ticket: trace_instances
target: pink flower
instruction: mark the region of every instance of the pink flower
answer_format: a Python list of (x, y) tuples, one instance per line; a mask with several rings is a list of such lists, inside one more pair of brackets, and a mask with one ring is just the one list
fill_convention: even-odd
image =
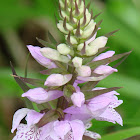
[(101, 65), (97, 67), (93, 72), (93, 74), (96, 73), (94, 74), (99, 74), (99, 76), (94, 76), (86, 77), (78, 76), (77, 79), (83, 81), (99, 81), (105, 78), (114, 72), (117, 72), (117, 69), (113, 68), (110, 66), (105, 65)]
[(58, 98), (62, 96), (63, 96), (63, 92), (58, 90), (53, 90), (47, 91), (44, 89), (40, 87), (38, 88), (31, 89), (26, 92), (22, 94), (22, 97), (27, 97), (29, 100), (39, 104), (47, 102)]
[(115, 51), (108, 51), (104, 53), (102, 53), (93, 59), (93, 61), (96, 61), (104, 59), (111, 57), (115, 54)]
[(49, 59), (43, 56), (40, 51), (41, 48), (36, 46), (28, 45), (27, 47), (31, 54), (38, 63), (47, 68), (51, 69), (52, 68), (56, 68), (57, 67), (54, 62), (53, 62)]
[[(84, 104), (80, 107), (77, 107), (73, 106), (68, 108), (63, 111), (66, 113), (72, 114), (74, 115), (73, 118), (75, 118), (80, 119), (80, 115), (81, 117), (82, 115), (81, 120), (86, 121), (86, 120), (94, 118), (98, 120), (102, 120), (110, 122), (115, 123), (117, 122), (118, 124), (123, 125), (121, 116), (116, 112), (114, 108), (118, 107), (119, 105), (123, 103), (123, 101), (118, 99), (116, 95), (120, 95), (115, 91), (110, 92), (106, 93), (93, 98), (89, 100)], [(98, 88), (93, 89), (96, 90), (98, 90)]]
[[(35, 124), (37, 124), (39, 121), (44, 115), (44, 113), (39, 113), (33, 110), (32, 110), (25, 108), (24, 108), (17, 110), (13, 117), (13, 123), (11, 132), (13, 133), (15, 130), (16, 128), (17, 130), (16, 136), (12, 139), (15, 140), (29, 140), (27, 139), (34, 140), (82, 140), (82, 138), (84, 134), (87, 135), (87, 131), (85, 131), (85, 126), (81, 120), (68, 120), (68, 116), (67, 119), (60, 121), (57, 120), (49, 123), (45, 125), (42, 127), (38, 128)], [(23, 124), (19, 122), (26, 116), (26, 118), (27, 124)]]

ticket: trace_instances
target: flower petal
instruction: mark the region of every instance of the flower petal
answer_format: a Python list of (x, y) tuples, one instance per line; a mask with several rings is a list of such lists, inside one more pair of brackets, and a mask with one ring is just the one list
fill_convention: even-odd
[(43, 56), (40, 51), (41, 48), (36, 46), (28, 45), (27, 47), (31, 54), (38, 63), (50, 69), (52, 68), (56, 68), (58, 66), (54, 65), (56, 64), (54, 63), (49, 59)]
[(64, 138), (64, 136), (71, 130), (70, 123), (69, 125), (68, 121), (56, 121), (54, 124), (54, 129), (57, 135), (61, 137), (63, 140)]
[(84, 135), (94, 139), (101, 139), (101, 136), (97, 133), (90, 131), (86, 130), (84, 134)]
[(91, 70), (89, 66), (83, 65), (81, 67), (77, 67), (76, 70), (78, 74), (78, 76), (87, 77), (91, 75)]
[(19, 126), (20, 122), (27, 114), (30, 110), (31, 109), (23, 108), (18, 110), (17, 110), (14, 115), (13, 118), (12, 131), (11, 129), (12, 134), (18, 126)]
[(72, 129), (74, 140), (82, 140), (83, 135), (85, 131), (85, 128), (83, 122), (79, 120), (72, 120), (74, 121), (69, 121), (70, 124)]
[(27, 115), (25, 119), (26, 119), (28, 127), (30, 127), (32, 125), (37, 124), (44, 115), (44, 113), (40, 113), (33, 110), (30, 110)]
[(44, 85), (49, 86), (61, 86), (65, 84), (71, 80), (72, 76), (72, 74), (60, 75), (62, 74), (52, 74), (46, 79), (48, 80), (46, 80)]
[(81, 106), (85, 101), (85, 97), (83, 93), (81, 92), (76, 92), (71, 95), (71, 99), (74, 105), (78, 107), (82, 107)]
[(97, 67), (94, 71), (94, 73), (100, 74), (104, 74), (105, 76), (105, 74), (109, 75), (113, 73), (113, 72), (117, 72), (118, 70), (114, 68), (113, 68), (110, 66), (105, 65), (101, 65)]
[(39, 129), (35, 126), (34, 125), (30, 127), (29, 127), (25, 124), (20, 124), (17, 129), (16, 136), (12, 139), (15, 140), (38, 140), (40, 137), (40, 129)]
[(63, 94), (63, 92), (58, 90), (54, 90), (50, 91), (47, 92), (47, 91), (40, 87), (38, 88), (31, 89), (26, 92), (22, 94), (22, 97), (26, 97), (30, 100), (39, 104), (53, 100), (58, 98), (62, 96)]
[(85, 81), (83, 82), (92, 81), (99, 81), (107, 77), (109, 75), (104, 75), (97, 77), (91, 76), (93, 77), (85, 77), (79, 76), (78, 75), (77, 80)]
[(118, 112), (114, 111), (116, 110), (111, 107), (108, 107), (99, 117), (95, 118), (95, 119), (103, 121), (106, 121), (114, 123), (116, 122), (122, 126), (123, 126), (123, 122), (121, 117)]
[(43, 56), (52, 60), (60, 61), (66, 63), (68, 63), (70, 59), (66, 56), (60, 54), (57, 50), (49, 48), (41, 48), (40, 50)]
[(111, 57), (115, 54), (115, 51), (108, 51), (104, 53), (102, 53), (93, 59), (93, 61), (97, 61), (100, 60)]
[(65, 109), (64, 111), (63, 109), (63, 112), (71, 114), (88, 114), (92, 113), (90, 112), (85, 104), (84, 103), (81, 107), (77, 107), (73, 106), (70, 107)]

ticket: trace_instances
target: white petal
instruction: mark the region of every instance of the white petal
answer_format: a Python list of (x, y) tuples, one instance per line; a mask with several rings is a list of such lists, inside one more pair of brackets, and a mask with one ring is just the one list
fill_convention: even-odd
[(44, 113), (40, 113), (33, 110), (30, 110), (27, 115), (26, 118), (27, 124), (30, 128), (31, 125), (37, 124), (44, 115)]
[(12, 134), (18, 126), (19, 126), (20, 122), (27, 114), (30, 110), (31, 109), (23, 108), (18, 110), (17, 110), (14, 115), (13, 118), (12, 131), (11, 129)]
[(39, 129), (35, 126), (34, 125), (30, 127), (29, 127), (25, 124), (20, 124), (17, 129), (17, 131), (16, 136), (12, 139), (15, 140), (39, 140), (40, 136), (40, 129)]
[(84, 135), (94, 139), (101, 139), (101, 136), (97, 133), (90, 131), (86, 130), (84, 134)]
[(85, 131), (85, 128), (83, 122), (79, 120), (74, 120), (69, 122), (71, 126), (73, 134), (74, 140), (82, 140), (83, 135)]
[(71, 95), (71, 99), (74, 105), (78, 107), (79, 107), (83, 106), (81, 105), (84, 104), (85, 100), (85, 97), (83, 93), (81, 92), (76, 92)]
[(45, 85), (48, 86), (61, 86), (65, 84), (71, 80), (72, 76), (72, 74), (60, 75), (62, 74), (51, 74), (47, 79), (45, 82)]
[(64, 136), (71, 130), (70, 123), (69, 125), (68, 121), (58, 121), (54, 123), (54, 129), (57, 135), (61, 137), (63, 140), (64, 138)]

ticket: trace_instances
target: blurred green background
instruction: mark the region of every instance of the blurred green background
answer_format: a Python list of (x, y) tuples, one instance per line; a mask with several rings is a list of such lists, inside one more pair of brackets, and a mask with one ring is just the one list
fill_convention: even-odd
[[(42, 46), (36, 41), (36, 37), (47, 40), (47, 32), (49, 31), (55, 38), (59, 42), (63, 42), (64, 38), (60, 32), (56, 28), (54, 13), (58, 18), (57, 0), (5, 0), (7, 1), (0, 0), (0, 140), (11, 140), (13, 136), (10, 132), (12, 121), (12, 116), (16, 110), (25, 106), (23, 101), (20, 97), (22, 91), (16, 83), (11, 75), (12, 73), (9, 64), (11, 60), (19, 76), (23, 76), (27, 57), (28, 53), (26, 46), (27, 44), (38, 45)], [(123, 118), (124, 122), (124, 126), (122, 127), (117, 124), (115, 125), (111, 123), (107, 122), (100, 122), (93, 119), (93, 127), (90, 129), (101, 134), (103, 140), (122, 140), (135, 135), (140, 135), (140, 0), (94, 0), (89, 7), (93, 9), (94, 15), (102, 11), (103, 13), (98, 17), (96, 21), (103, 19), (103, 22), (101, 26), (101, 30), (98, 31), (98, 36), (107, 33), (116, 29), (120, 29), (120, 31), (115, 34), (115, 36), (110, 37), (107, 46), (111, 47), (109, 50), (115, 50), (117, 54), (132, 50), (134, 51), (130, 55), (118, 68), (119, 72), (113, 74), (101, 82), (98, 86), (109, 87), (120, 86), (125, 88), (119, 90), (120, 95), (119, 98), (123, 99), (124, 103), (119, 107), (118, 106), (117, 110)], [(30, 55), (28, 65), (28, 77), (41, 77), (37, 72), (43, 69)], [(140, 138), (133, 137), (133, 140), (140, 140)], [(86, 4), (90, 1), (86, 0)]]

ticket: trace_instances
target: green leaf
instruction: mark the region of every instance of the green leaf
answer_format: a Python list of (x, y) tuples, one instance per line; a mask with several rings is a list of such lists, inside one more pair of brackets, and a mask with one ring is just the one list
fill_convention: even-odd
[(53, 49), (56, 49), (56, 46), (45, 41), (36, 37), (36, 38), (40, 44), (41, 44), (45, 47), (49, 47)]
[[(30, 88), (20, 79), (19, 79), (18, 75), (17, 75), (15, 70), (12, 64), (12, 62), (10, 62), (11, 68), (14, 76), (15, 75), (17, 76), (15, 77), (14, 78), (18, 84), (24, 92), (28, 91)], [(33, 105), (32, 105), (31, 101), (29, 101), (26, 97), (25, 100), (26, 105), (29, 109), (33, 109)]]
[(89, 63), (88, 66), (92, 67), (91, 68), (91, 69), (95, 69), (97, 67), (101, 65), (104, 65), (110, 63), (123, 57), (128, 55), (133, 51), (131, 51), (121, 54), (115, 55), (111, 57), (101, 60), (95, 61), (94, 63), (94, 61)]
[(57, 42), (50, 32), (48, 30), (48, 36), (51, 43), (57, 45)]
[(30, 84), (34, 86), (41, 87), (39, 86), (44, 87), (44, 84), (45, 80), (41, 79), (40, 79), (26, 78), (14, 75), (12, 76), (17, 77), (20, 79), (24, 82)]
[(91, 90), (100, 82), (98, 81), (90, 81), (86, 83), (81, 87), (81, 91), (86, 90)]
[(132, 128), (124, 130), (123, 130), (113, 133), (102, 136), (102, 140), (122, 140), (136, 135), (140, 134), (140, 127), (134, 127), (136, 128)]
[(75, 88), (71, 85), (69, 84), (65, 86), (63, 90), (64, 94), (64, 96), (67, 100), (69, 102), (72, 100), (70, 99), (71, 95), (75, 92)]
[(109, 37), (113, 35), (115, 33), (119, 31), (119, 29), (117, 30), (115, 30), (104, 35), (104, 36)]
[(12, 62), (10, 62), (11, 67), (13, 75), (15, 75), (14, 79), (15, 79), (18, 84), (24, 92), (28, 91), (30, 89), (19, 77), (16, 73), (16, 72), (12, 64)]
[(57, 120), (59, 117), (56, 112), (55, 110), (51, 110), (47, 112), (40, 120), (37, 124), (38, 127), (41, 127), (50, 122)]
[(46, 75), (55, 74), (53, 73), (58, 74), (68, 74), (68, 72), (63, 70), (59, 68), (52, 68), (54, 69), (49, 69), (41, 71), (39, 72), (42, 74)]
[(122, 87), (113, 87), (111, 88), (103, 89), (91, 91), (81, 91), (84, 93), (85, 97), (86, 101), (87, 100), (100, 95), (105, 93), (109, 92), (120, 89)]

